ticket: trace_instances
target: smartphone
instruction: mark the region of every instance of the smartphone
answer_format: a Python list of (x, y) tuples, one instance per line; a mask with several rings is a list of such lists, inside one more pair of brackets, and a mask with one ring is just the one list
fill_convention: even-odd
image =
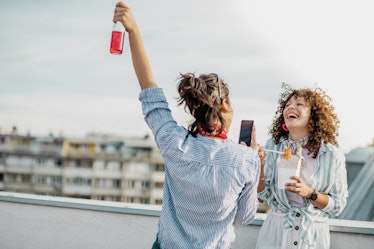
[(243, 140), (245, 142), (247, 146), (250, 146), (251, 144), (252, 129), (254, 121), (252, 120), (242, 120), (241, 123), (239, 138), (239, 142), (240, 144)]

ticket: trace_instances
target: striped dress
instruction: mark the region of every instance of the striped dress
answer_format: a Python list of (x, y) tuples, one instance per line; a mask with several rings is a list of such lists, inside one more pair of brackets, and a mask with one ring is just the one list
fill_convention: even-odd
[[(338, 216), (343, 210), (346, 205), (348, 195), (347, 184), (347, 179), (344, 153), (336, 147), (330, 144), (322, 144), (316, 159), (316, 165), (308, 180), (311, 187), (320, 192), (327, 194), (329, 199), (328, 204), (325, 208), (321, 210), (317, 208), (308, 200), (304, 200), (306, 204), (304, 207), (291, 205), (288, 198), (289, 194), (283, 189), (277, 188), (277, 161), (281, 155), (274, 153), (268, 153), (265, 165), (265, 174), (266, 188), (259, 194), (259, 198), (267, 202), (272, 211), (267, 217), (260, 231), (257, 243), (257, 249), (326, 249), (330, 248), (330, 239), (329, 230), (326, 220), (330, 217)], [(285, 145), (282, 140), (277, 146), (271, 138), (266, 144), (265, 148), (270, 150), (283, 151)]]
[(234, 229), (234, 224), (242, 225), (248, 224), (253, 220), (258, 207), (257, 190), (258, 179), (260, 170), (260, 161), (256, 152), (250, 148), (239, 144), (229, 139), (223, 140), (214, 139), (204, 136), (198, 135), (194, 138), (185, 127), (177, 125), (171, 114), (168, 104), (161, 88), (149, 88), (141, 91), (139, 98), (142, 103), (143, 112), (146, 122), (152, 131), (157, 145), (163, 156), (165, 164), (165, 176), (162, 211), (159, 220), (157, 238), (162, 249), (208, 249), (229, 248), (235, 238)]

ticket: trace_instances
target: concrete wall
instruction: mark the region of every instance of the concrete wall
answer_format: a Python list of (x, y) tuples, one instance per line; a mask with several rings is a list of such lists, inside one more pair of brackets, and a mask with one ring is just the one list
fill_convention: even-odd
[[(70, 198), (44, 197), (29, 195), (0, 192), (0, 249), (75, 249), (89, 249), (150, 249), (156, 235), (158, 216), (160, 210), (159, 206), (120, 203), (76, 199)], [(341, 225), (342, 221), (336, 220), (331, 223), (332, 230), (331, 235), (332, 249), (363, 249), (371, 248), (374, 244), (374, 222), (349, 222), (349, 226)], [(265, 215), (259, 214), (253, 225), (236, 228), (237, 238), (232, 247), (234, 249), (250, 249), (255, 247), (256, 238)]]

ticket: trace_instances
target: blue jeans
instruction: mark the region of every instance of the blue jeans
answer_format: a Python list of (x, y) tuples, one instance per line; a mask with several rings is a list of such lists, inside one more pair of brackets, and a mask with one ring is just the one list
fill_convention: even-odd
[(151, 249), (160, 249), (160, 247), (159, 242), (157, 236), (156, 239), (154, 243), (153, 244)]

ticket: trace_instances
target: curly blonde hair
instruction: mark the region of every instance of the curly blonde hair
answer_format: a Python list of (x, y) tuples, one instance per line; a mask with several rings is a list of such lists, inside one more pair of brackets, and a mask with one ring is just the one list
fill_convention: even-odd
[(290, 134), (281, 127), (284, 123), (283, 112), (288, 101), (292, 97), (296, 98), (302, 96), (311, 108), (311, 114), (309, 124), (309, 129), (310, 133), (308, 137), (308, 143), (304, 146), (315, 159), (322, 144), (323, 143), (329, 143), (338, 146), (337, 138), (340, 121), (334, 111), (335, 107), (331, 103), (331, 97), (329, 97), (323, 89), (319, 88), (311, 89), (312, 88), (296, 89), (292, 89), (289, 84), (283, 83), (282, 86), (282, 91), (278, 103), (278, 107), (276, 111), (274, 119), (269, 131), (269, 135), (273, 138), (276, 144), (279, 144), (281, 138), (287, 139)]

